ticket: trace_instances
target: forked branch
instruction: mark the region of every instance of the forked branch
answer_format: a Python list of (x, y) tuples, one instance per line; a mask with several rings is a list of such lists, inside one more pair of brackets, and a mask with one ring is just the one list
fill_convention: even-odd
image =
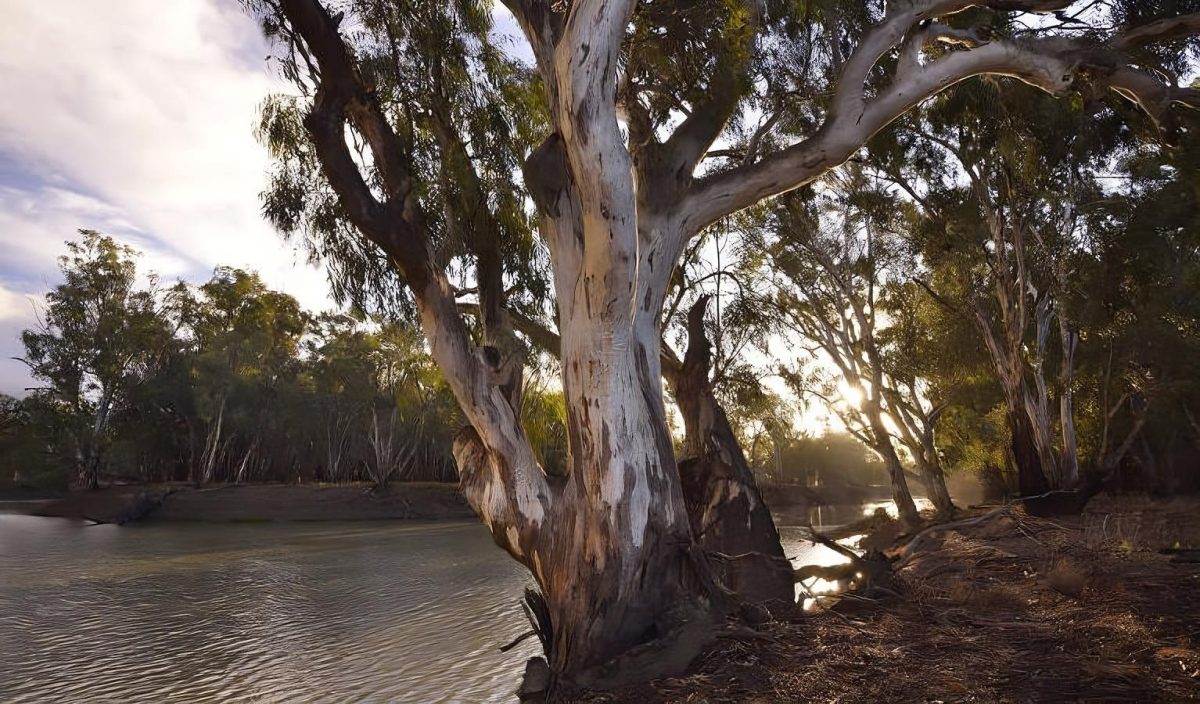
[[(831, 110), (815, 135), (755, 162), (712, 175), (696, 182), (686, 200), (685, 230), (694, 235), (721, 218), (767, 198), (807, 184), (849, 158), (876, 133), (921, 102), (968, 78), (984, 74), (1013, 77), (1058, 96), (1077, 88), (1085, 81), (1093, 91), (1111, 90), (1135, 102), (1165, 130), (1171, 129), (1170, 110), (1175, 105), (1200, 109), (1200, 91), (1171, 84), (1131, 63), (1125, 53), (1144, 44), (1200, 33), (1200, 17), (1185, 15), (1131, 29), (1099, 45), (1089, 40), (1058, 37), (985, 41), (981, 34), (967, 30), (952, 30), (928, 21), (975, 7), (989, 7), (997, 10), (1043, 12), (1061, 10), (1071, 2), (1056, 0), (1043, 2), (914, 2), (893, 13), (867, 35), (843, 64)], [(890, 84), (873, 96), (867, 95), (866, 80), (883, 55), (899, 47), (899, 66)], [(961, 47), (925, 64), (920, 61), (921, 48), (931, 41), (947, 41)]]

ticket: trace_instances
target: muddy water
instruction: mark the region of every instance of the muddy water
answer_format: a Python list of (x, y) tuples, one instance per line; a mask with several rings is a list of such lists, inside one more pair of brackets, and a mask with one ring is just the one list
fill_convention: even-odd
[(0, 515), (0, 702), (74, 702), (511, 701), (521, 663), (538, 648), (531, 640), (505, 655), (497, 649), (527, 628), (516, 599), (528, 581), (519, 566), (496, 549), (481, 525), (341, 524), (91, 527), (67, 520)]
[[(506, 654), (497, 649), (528, 628), (516, 599), (530, 582), (523, 569), (494, 546), (482, 526), (476, 524), (346, 523), (305, 524), (89, 526), (79, 522), (0, 514), (0, 702), (511, 702), (524, 660), (539, 650), (533, 638)], [(842, 556), (804, 541), (802, 529), (781, 527), (785, 550), (797, 565), (841, 562)]]
[[(784, 552), (794, 566), (813, 565), (831, 566), (850, 562), (847, 557), (808, 540), (810, 533), (808, 528), (790, 524), (787, 518), (777, 516), (777, 522)], [(893, 501), (874, 501), (859, 505), (825, 506), (808, 509), (807, 522), (821, 530), (827, 530), (855, 522), (870, 516), (881, 509), (893, 517), (899, 514)], [(814, 608), (818, 597), (837, 593), (846, 586), (822, 579), (814, 579), (806, 583), (796, 585), (797, 600), (807, 609)], [(839, 542), (854, 548), (863, 535), (853, 535)], [(922, 511), (932, 507), (931, 502), (923, 498), (915, 498), (917, 508)]]

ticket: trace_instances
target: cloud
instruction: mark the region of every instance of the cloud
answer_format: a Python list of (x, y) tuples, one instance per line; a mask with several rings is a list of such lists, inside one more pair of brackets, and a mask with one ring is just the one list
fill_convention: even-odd
[[(223, 264), (258, 270), (269, 285), (289, 292), (310, 308), (331, 307), (324, 273), (279, 237), (260, 217), (258, 195), (265, 188), (268, 158), (251, 133), (260, 103), (269, 93), (283, 89), (263, 60), (269, 52), (253, 21), (228, 0), (173, 0), (167, 3), (138, 0), (12, 0), (4, 6), (5, 21), (0, 26), (0, 74), (5, 77), (4, 99), (0, 103), (0, 284), (7, 293), (0, 301), (0, 320), (12, 318), (12, 295), (43, 294), (58, 278), (56, 258), (79, 227), (105, 231), (145, 252), (141, 265), (168, 278), (206, 279), (215, 265)], [(6, 371), (0, 368), (0, 388), (10, 388)], [(4, 353), (13, 333), (5, 328)]]
[(37, 311), (44, 301), (40, 296), (24, 295), (0, 285), (0, 393), (16, 396), (23, 395), (25, 389), (31, 387), (34, 383), (28, 372), (28, 368), (21, 362), (13, 358), (23, 356), (24, 349), (20, 341), (20, 335), (23, 330), (34, 327), (37, 323)]
[(217, 263), (259, 268), (266, 277), (313, 305), (326, 301), (324, 275), (308, 266), (260, 217), (258, 195), (265, 186), (267, 156), (251, 135), (259, 104), (270, 92), (282, 89), (262, 59), (269, 53), (252, 20), (228, 0), (177, 0), (168, 3), (116, 0), (100, 3), (89, 0), (20, 0), (5, 5), (6, 23), (0, 30), (0, 71), (6, 78), (6, 100), (0, 103), (0, 152), (19, 164), (58, 199), (47, 202), (82, 215), (126, 219), (123, 231), (139, 231), (195, 265), (191, 274), (202, 276)]

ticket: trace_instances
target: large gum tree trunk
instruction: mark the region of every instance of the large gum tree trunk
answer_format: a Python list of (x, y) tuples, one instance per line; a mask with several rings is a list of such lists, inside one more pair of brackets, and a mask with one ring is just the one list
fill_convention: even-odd
[[(639, 238), (630, 157), (624, 146), (613, 103), (619, 43), (633, 6), (581, 1), (571, 6), (570, 23), (547, 31), (568, 33), (559, 50), (540, 42), (538, 52), (557, 134), (531, 155), (527, 178), (542, 216), (541, 232), (550, 247), (561, 330), (561, 364), (570, 435), (571, 471), (567, 478), (548, 476), (538, 464), (515, 407), (521, 384), (512, 359), (494, 345), (474, 346), (443, 267), (437, 260), (403, 147), (373, 91), (366, 84), (329, 11), (317, 0), (281, 0), (279, 6), (321, 70), (305, 124), (323, 173), (357, 230), (383, 250), (404, 276), (413, 295), (430, 348), (469, 424), (453, 443), (464, 495), (489, 529), (496, 543), (529, 569), (539, 588), (530, 600), (552, 670), (567, 682), (611, 685), (681, 670), (707, 641), (724, 603), (705, 557), (692, 537), (665, 420), (659, 363), (658, 298), (641, 294), (648, 287), (660, 291), (675, 260), (642, 266)], [(383, 189), (369, 187), (346, 140), (350, 129), (366, 142)]]
[[(1002, 311), (1001, 322), (1004, 343), (995, 335), (988, 318), (979, 306), (972, 306), (973, 318), (987, 349), (1005, 398), (1012, 459), (1017, 471), (1018, 493), (1022, 496), (1035, 496), (1045, 493), (1050, 487), (1043, 446), (1038, 441), (1037, 432), (1030, 415), (1031, 397), (1025, 379), (1025, 366), (1021, 353), (1025, 317), (1021, 294), (1014, 298), (1011, 290), (1024, 291), (1023, 284), (1014, 287), (1011, 282), (999, 280), (996, 285), (996, 298)], [(993, 226), (993, 237), (999, 237), (1000, 230)], [(1003, 247), (1003, 240), (997, 239), (999, 249)]]
[[(954, 505), (946, 484), (944, 475), (935, 455), (932, 461), (926, 457), (918, 455), (916, 459), (922, 481), (938, 515), (944, 517), (952, 515), (955, 509)], [(937, 451), (930, 447), (923, 450), (927, 453)]]
[(895, 503), (901, 524), (910, 531), (920, 525), (921, 520), (908, 486), (903, 466), (891, 441), (890, 434), (887, 430), (877, 409), (869, 409), (868, 414), (877, 452), (882, 455), (891, 482), (893, 501)]
[(783, 551), (775, 524), (725, 413), (715, 396), (709, 376), (711, 349), (704, 330), (703, 320), (708, 298), (702, 295), (688, 314), (688, 347), (682, 365), (665, 371), (685, 424), (686, 437), (684, 457), (679, 466), (682, 487), (693, 532), (702, 548), (714, 558), (714, 570), (723, 584), (740, 598), (749, 601), (795, 601), (794, 572)]
[[(630, 156), (614, 112), (617, 51), (633, 4), (582, 3), (573, 4), (564, 39), (555, 50), (538, 51), (557, 132), (528, 158), (525, 177), (541, 215), (541, 231), (551, 251), (560, 333), (560, 361), (568, 424), (570, 472), (565, 480), (550, 479), (552, 509), (537, 523), (509, 514), (510, 524), (491, 528), (498, 543), (530, 568), (541, 590), (541, 630), (552, 670), (577, 683), (608, 686), (682, 669), (709, 639), (713, 620), (726, 605), (706, 557), (693, 538), (669, 435), (663, 403), (658, 321), (662, 288), (675, 260), (653, 262), (653, 232), (642, 239)], [(466, 472), (463, 477), (471, 503), (487, 505), (504, 486), (502, 473)], [(503, 421), (482, 423), (491, 432), (520, 434)], [(504, 454), (484, 453), (489, 462), (503, 461)]]
[[(561, 351), (571, 450), (571, 475), (549, 480), (552, 509), (540, 517), (509, 509), (496, 463), (501, 461), (471, 428), (458, 436), (455, 451), (467, 499), (479, 510), (498, 544), (531, 570), (540, 589), (539, 629), (552, 669), (576, 683), (609, 686), (683, 668), (710, 638), (713, 615), (725, 606), (707, 561), (693, 539), (661, 403), (661, 381), (649, 373), (648, 357), (658, 353), (657, 340), (638, 340), (615, 335), (604, 321), (589, 317), (585, 314), (564, 327)], [(579, 300), (579, 305), (601, 311), (594, 301)]]
[[(552, 666), (561, 670), (601, 663), (638, 644), (656, 639), (682, 623), (676, 616), (704, 609), (698, 599), (712, 588), (705, 558), (695, 551), (661, 403), (661, 380), (650, 374), (648, 360), (658, 356), (658, 341), (628, 339), (585, 313), (564, 327), (562, 360), (572, 467), (561, 531), (570, 537), (554, 565), (546, 565), (543, 588), (556, 629)], [(601, 299), (576, 303), (595, 312), (603, 311)]]
[[(566, 304), (579, 307), (563, 320), (561, 340), (562, 377), (567, 404), (571, 472), (566, 478), (546, 477), (543, 495), (512, 498), (522, 487), (505, 464), (507, 453), (492, 451), (493, 442), (469, 428), (457, 438), (455, 451), (466, 496), (484, 520), (498, 544), (530, 569), (539, 587), (538, 627), (553, 671), (577, 684), (610, 686), (682, 669), (709, 639), (714, 616), (725, 607), (706, 558), (693, 539), (661, 402), (661, 378), (648, 362), (659, 354), (658, 339), (638, 339), (629, 328), (605, 317), (616, 309), (603, 305), (611, 291), (585, 284)], [(505, 436), (503, 445), (520, 448), (527, 444), (519, 425), (506, 419), (483, 425)]]
[(1018, 491), (1021, 496), (1036, 496), (1046, 493), (1048, 486), (1042, 467), (1040, 458), (1029, 419), (1023, 408), (1010, 407), (1007, 414), (1013, 459), (1017, 469)]

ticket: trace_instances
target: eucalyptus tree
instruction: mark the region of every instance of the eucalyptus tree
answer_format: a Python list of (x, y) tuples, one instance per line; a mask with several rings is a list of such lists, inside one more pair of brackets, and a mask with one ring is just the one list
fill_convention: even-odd
[(1089, 468), (1102, 478), (1118, 479), (1160, 492), (1186, 491), (1200, 484), (1195, 454), (1200, 451), (1200, 397), (1198, 390), (1200, 351), (1200, 205), (1199, 133), (1191, 129), (1172, 149), (1152, 144), (1128, 152), (1110, 175), (1114, 197), (1102, 198), (1086, 211), (1085, 248), (1072, 308), (1083, 337), (1078, 354), (1078, 403), (1080, 451), (1085, 471)]
[(324, 450), (326, 477), (333, 482), (350, 478), (354, 468), (349, 460), (354, 454), (354, 444), (361, 439), (353, 435), (365, 425), (364, 418), (371, 417), (370, 441), (377, 461), (373, 472), (377, 484), (384, 485), (392, 473), (378, 474), (388, 465), (394, 466), (395, 462), (379, 462), (381, 458), (392, 459), (391, 442), (382, 442), (392, 439), (391, 422), (380, 428), (374, 410), (377, 388), (375, 372), (378, 365), (377, 342), (352, 316), (325, 314), (313, 321), (315, 332), (305, 343), (308, 353), (305, 370), (312, 383), (315, 399), (314, 415), (320, 419), (319, 437)]
[(1079, 343), (1078, 322), (1072, 312), (1082, 242), (1082, 212), (1100, 197), (1095, 173), (1118, 145), (1097, 130), (1079, 129), (1079, 116), (1060, 103), (1021, 87), (981, 86), (916, 116), (892, 143), (875, 150), (884, 175), (903, 190), (912, 205), (911, 231), (928, 274), (913, 269), (912, 280), (954, 313), (970, 320), (989, 357), (1006, 403), (1013, 462), (1017, 465), (1020, 493), (1030, 496), (1077, 485), (1080, 477), (1073, 405), (1075, 356)]
[(113, 416), (121, 412), (134, 389), (152, 374), (163, 358), (171, 336), (156, 301), (153, 287), (138, 289), (135, 251), (96, 231), (80, 230), (81, 240), (67, 243), (68, 253), (58, 260), (64, 281), (46, 295), (47, 304), (37, 329), (22, 332), (26, 363), (35, 379), (45, 382), (46, 399), (64, 411), (79, 487), (94, 489), (110, 442)]
[(10, 437), (21, 426), (26, 422), (25, 412), (21, 405), (19, 400), (6, 394), (0, 394), (0, 438)]
[[(924, 265), (903, 297), (913, 305), (913, 290), (924, 288), (946, 311), (936, 331), (960, 357), (958, 363), (937, 363), (925, 373), (950, 394), (956, 462), (969, 452), (976, 463), (997, 464), (986, 449), (990, 412), (978, 391), (978, 364), (958, 338), (963, 323), (974, 328), (1001, 396), (1020, 493), (1036, 496), (1051, 488), (1094, 487), (1112, 479), (1122, 467), (1143, 470), (1141, 485), (1173, 490), (1180, 471), (1158, 471), (1162, 459), (1178, 468), (1191, 453), (1187, 419), (1191, 384), (1186, 381), (1194, 311), (1190, 247), (1194, 232), (1194, 130), (1181, 125), (1175, 145), (1131, 142), (1127, 125), (1079, 122), (1079, 116), (1030, 92), (1006, 98), (1001, 86), (991, 86), (923, 116), (925, 133), (914, 130), (898, 141), (905, 155), (898, 163), (885, 154), (898, 144), (887, 145), (874, 159), (916, 206), (912, 231)], [(1153, 448), (1150, 434), (1160, 428), (1166, 443)], [(1166, 406), (1158, 423), (1148, 423), (1160, 402)], [(977, 387), (974, 400), (963, 390)], [(921, 175), (908, 180), (900, 172)]]
[[(33, 425), (34, 417), (33, 399), (17, 399), (6, 394), (0, 394), (0, 482), (20, 486), (28, 482), (41, 472), (45, 463), (38, 461), (38, 438)], [(43, 427), (38, 429), (44, 432), (48, 429)]]
[(190, 479), (202, 483), (244, 476), (251, 463), (285, 465), (304, 451), (284, 441), (289, 420), (281, 410), (289, 405), (281, 398), (299, 374), (298, 354), (304, 333), (309, 329), (308, 315), (290, 295), (269, 289), (257, 274), (229, 267), (218, 267), (209, 281), (194, 289), (181, 282), (168, 293), (167, 308), (181, 339), (189, 383), (180, 389), (179, 408), (189, 408), (193, 440)]
[[(876, 342), (883, 351), (881, 358), (885, 380), (889, 382), (884, 388), (890, 414), (899, 430), (899, 438), (914, 461), (931, 500), (940, 514), (953, 512), (953, 505), (945, 482), (942, 444), (938, 442), (940, 421), (951, 402), (951, 393), (936, 379), (936, 359), (956, 354), (950, 340), (933, 336), (936, 329), (930, 319), (936, 305), (909, 282), (897, 279), (888, 285), (881, 296), (880, 308), (889, 323), (876, 337)], [(910, 263), (914, 260), (910, 253), (904, 260)]]
[(891, 481), (893, 497), (902, 521), (910, 527), (918, 525), (919, 515), (909, 489), (895, 435), (911, 434), (921, 455), (920, 466), (932, 500), (943, 514), (954, 510), (939, 469), (924, 460), (924, 451), (908, 424), (927, 403), (922, 397), (906, 398), (903, 386), (889, 376), (885, 351), (877, 336), (886, 325), (880, 319), (880, 295), (891, 278), (903, 276), (908, 267), (894, 232), (888, 232), (888, 219), (899, 204), (866, 184), (861, 169), (851, 168), (828, 182), (824, 195), (808, 201), (794, 194), (781, 198), (768, 223), (762, 246), (773, 254), (769, 265), (777, 289), (765, 300), (782, 333), (798, 333), (828, 358), (851, 393), (861, 397), (856, 403), (827, 399), (828, 406), (840, 415), (848, 430), (883, 459)]
[[(371, 23), (375, 3), (349, 1), (333, 12), (319, 0), (265, 0), (255, 3), (283, 44), (289, 76), (300, 89), (293, 126), (305, 133), (296, 158), (318, 166), (323, 199), (310, 224), (342, 217), (359, 235), (333, 240), (399, 272), (440, 366), (471, 427), (455, 443), (464, 492), (504, 549), (529, 568), (540, 588), (538, 622), (553, 670), (571, 681), (612, 683), (679, 665), (704, 642), (706, 619), (725, 603), (690, 527), (666, 422), (661, 386), (660, 318), (671, 275), (687, 243), (713, 223), (761, 200), (809, 183), (854, 154), (872, 135), (922, 100), (974, 75), (1010, 75), (1060, 95), (1076, 89), (1120, 91), (1166, 122), (1173, 103), (1197, 104), (1196, 93), (1165, 81), (1130, 58), (1140, 46), (1196, 31), (1197, 16), (1186, 15), (1077, 35), (1054, 29), (1028, 36), (977, 32), (965, 10), (986, 7), (999, 12), (1067, 10), (1066, 0), (914, 0), (873, 4), (638, 3), (634, 0), (508, 0), (534, 59), (539, 111), (545, 138), (523, 163), (524, 184), (537, 209), (538, 232), (549, 251), (571, 451), (568, 476), (549, 476), (540, 466), (518, 418), (519, 354), (472, 339), (439, 247), (445, 229), (441, 214), (463, 205), (436, 194), (438, 160), (422, 159), (419, 116), (437, 106), (426, 82), (410, 71), (395, 71), (407, 93), (382, 89), (393, 66), (422, 71), (436, 63), (426, 51), (432, 3), (386, 3), (395, 22)], [(453, 3), (436, 16), (456, 18), (441, 58), (474, 57), (490, 43), (479, 4)], [(447, 89), (480, 91), (501, 104), (506, 95), (482, 63), (443, 84)], [(702, 163), (715, 143), (723, 138), (738, 157)], [(679, 647), (670, 658), (641, 646), (656, 639)], [(758, 128), (747, 129), (753, 110), (769, 116)], [(508, 129), (506, 119), (485, 133)]]

